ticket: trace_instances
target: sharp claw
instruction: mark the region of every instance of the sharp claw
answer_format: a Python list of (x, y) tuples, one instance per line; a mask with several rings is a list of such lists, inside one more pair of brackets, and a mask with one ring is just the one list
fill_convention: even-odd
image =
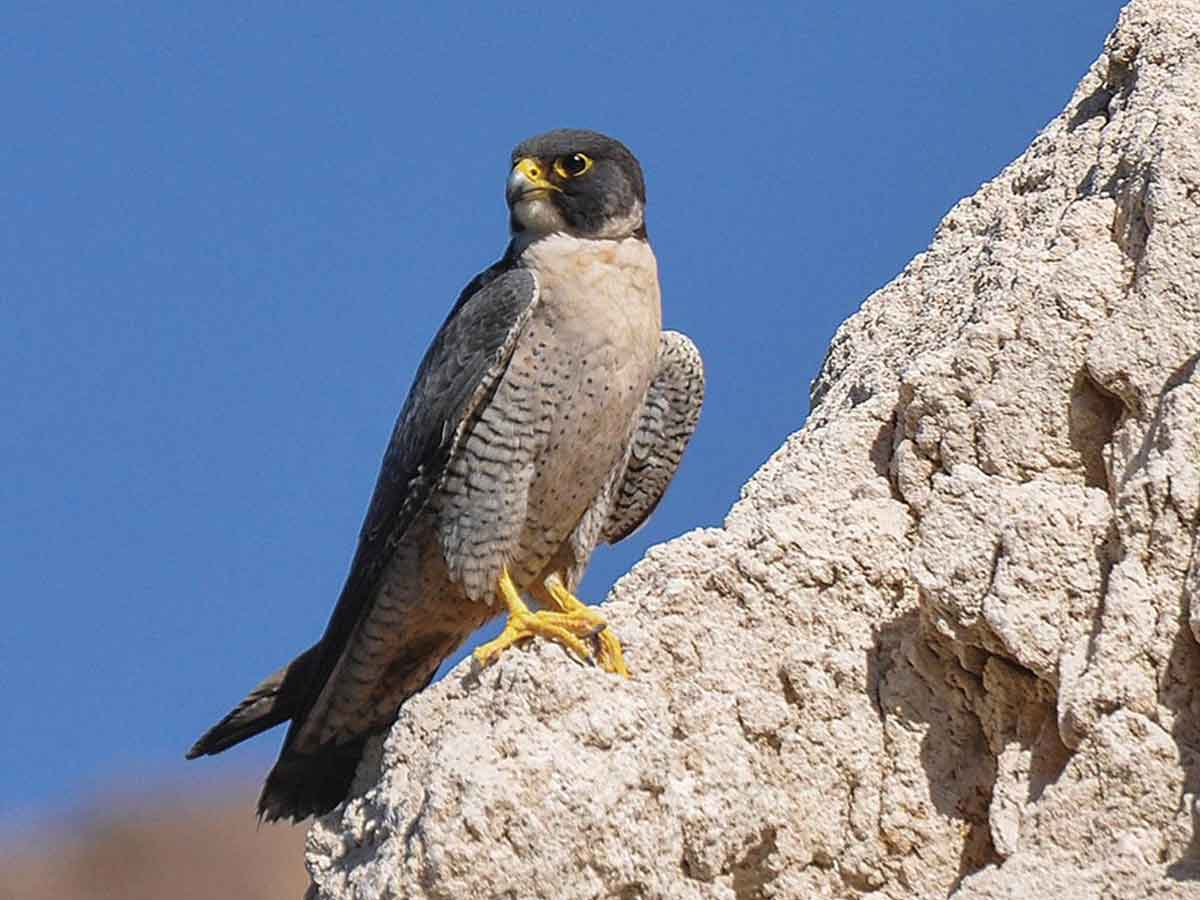
[[(620, 642), (599, 613), (587, 607), (567, 589), (555, 575), (545, 583), (545, 595), (553, 609), (532, 613), (522, 600), (519, 590), (505, 569), (498, 585), (498, 592), (509, 611), (509, 620), (500, 636), (475, 650), (474, 657), (481, 666), (488, 666), (510, 647), (538, 635), (559, 644), (580, 662), (598, 666), (608, 672), (628, 676)], [(593, 649), (588, 642), (598, 644)], [(543, 597), (536, 595), (540, 603)]]

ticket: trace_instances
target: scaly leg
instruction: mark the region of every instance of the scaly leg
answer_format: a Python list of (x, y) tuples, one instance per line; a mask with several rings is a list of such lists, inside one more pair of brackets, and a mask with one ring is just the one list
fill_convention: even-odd
[(541, 636), (561, 644), (579, 658), (590, 661), (593, 655), (583, 638), (593, 636), (598, 623), (590, 616), (581, 616), (570, 612), (529, 611), (505, 566), (501, 573), (496, 591), (508, 610), (509, 618), (502, 632), (498, 637), (476, 649), (473, 655), (481, 665), (489, 665), (511, 646), (530, 637)]
[(620, 641), (608, 626), (603, 616), (595, 609), (587, 606), (570, 592), (559, 575), (553, 574), (545, 579), (543, 590), (534, 590), (533, 594), (540, 604), (552, 607), (560, 613), (591, 625), (591, 630), (587, 635), (597, 637), (599, 644), (597, 663), (607, 671), (629, 677), (629, 672), (625, 662)]

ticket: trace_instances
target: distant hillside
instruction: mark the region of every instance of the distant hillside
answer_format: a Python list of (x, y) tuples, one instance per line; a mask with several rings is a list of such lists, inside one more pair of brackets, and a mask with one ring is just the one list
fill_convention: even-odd
[(201, 800), (195, 795), (159, 796), (147, 803), (124, 802), (116, 807), (88, 810), (64, 820), (58, 830), (42, 831), (15, 844), (0, 845), (0, 899), (5, 900), (119, 900), (210, 900), (215, 897), (243, 900), (301, 900), (308, 882), (303, 863), (304, 828), (275, 825), (256, 828), (252, 787)]

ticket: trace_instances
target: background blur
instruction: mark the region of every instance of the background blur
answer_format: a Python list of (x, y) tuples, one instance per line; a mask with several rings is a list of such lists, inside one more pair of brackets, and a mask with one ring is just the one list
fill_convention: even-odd
[(933, 1), (914, 4), (556, 4), (478, 11), (455, 4), (255, 5), (254, 10), (178, 4), (8, 4), (0, 37), (0, 302), (0, 598), (0, 681), (6, 692), (0, 744), (0, 897), (299, 896), (301, 829), (253, 828), (253, 797), (281, 738), (278, 730), (220, 758), (184, 764), (186, 746), (255, 683), (318, 636), (337, 596), (388, 435), (420, 356), (465, 281), (501, 254), (507, 237), (503, 190), (511, 145), (551, 126), (591, 127), (624, 139), (640, 157), (649, 178), (649, 229), (660, 260), (667, 326), (689, 332), (704, 351), (710, 388), (701, 427), (667, 499), (649, 526), (618, 548), (599, 553), (581, 593), (595, 601), (649, 546), (693, 527), (719, 524), (746, 479), (806, 416), (808, 388), (836, 326), (923, 247), (946, 209), (1004, 167), (1063, 106), (1117, 18), (1118, 0)]

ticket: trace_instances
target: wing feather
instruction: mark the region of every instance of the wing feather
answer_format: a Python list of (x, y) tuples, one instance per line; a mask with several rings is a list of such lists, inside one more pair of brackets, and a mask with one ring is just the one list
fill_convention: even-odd
[(337, 668), (358, 623), (368, 613), (389, 560), (417, 515), (424, 509), (443, 474), (465, 425), (495, 386), (510, 359), (518, 337), (538, 302), (537, 278), (526, 269), (504, 267), (502, 262), (476, 277), (463, 292), (423, 358), (388, 445), (346, 582), (319, 645), (319, 661), (314, 667), (306, 702), (294, 717), (284, 745), (285, 750), (305, 728), (305, 722), (325, 692), (326, 683)]
[(623, 479), (615, 496), (602, 532), (603, 541), (613, 544), (634, 533), (654, 511), (675, 474), (698, 422), (704, 397), (705, 385), (702, 359), (695, 345), (687, 336), (677, 332), (665, 331), (661, 337), (657, 370), (650, 386), (634, 436)]

